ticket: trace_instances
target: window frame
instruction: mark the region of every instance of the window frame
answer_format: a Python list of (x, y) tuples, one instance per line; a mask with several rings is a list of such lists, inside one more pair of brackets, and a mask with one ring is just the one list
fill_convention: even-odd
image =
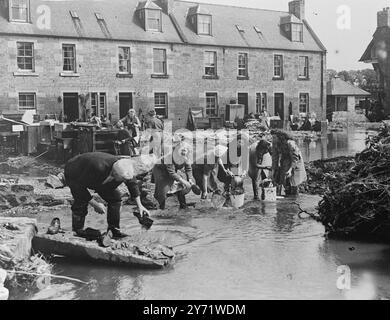
[[(307, 56), (299, 56), (299, 66), (298, 75), (299, 79), (309, 79), (309, 57)], [(302, 63), (302, 58), (306, 59), (305, 60), (303, 68), (304, 74), (302, 75), (301, 73), (302, 69), (301, 71), (302, 66), (301, 61)]]
[[(218, 104), (218, 93), (216, 92), (206, 92), (205, 95), (205, 114), (210, 117), (213, 116), (218, 116), (219, 107)], [(209, 103), (208, 99), (211, 98), (215, 98), (215, 106), (212, 108), (209, 107)], [(211, 109), (211, 113), (210, 111)]]
[[(348, 97), (344, 96), (336, 96), (335, 99), (335, 112), (347, 112), (348, 110)], [(341, 104), (341, 102), (345, 102), (345, 104)], [(340, 108), (340, 106), (345, 106), (342, 108)]]
[[(299, 96), (299, 100), (298, 109), (300, 115), (307, 115), (310, 111), (310, 97), (309, 93), (305, 92), (300, 92), (298, 98)], [(301, 108), (303, 104), (301, 102), (301, 98), (303, 95), (307, 98), (305, 106), (305, 110), (303, 113), (303, 110)]]
[[(73, 73), (77, 73), (77, 59), (76, 44), (66, 43), (62, 43), (62, 72), (71, 74)], [(65, 59), (70, 59), (69, 57), (65, 57), (65, 52), (64, 47), (67, 47), (65, 46), (72, 47), (73, 49), (73, 70), (65, 70)]]
[[(120, 74), (124, 74), (129, 75), (132, 73), (131, 56), (131, 47), (129, 46), (118, 46), (118, 73)], [(121, 49), (128, 49), (128, 59), (121, 59), (120, 57), (121, 53)], [(120, 70), (122, 65), (121, 66), (121, 61), (127, 61), (127, 71), (122, 71)]]
[(26, 23), (30, 23), (31, 19), (30, 14), (30, 0), (24, 0), (26, 5), (25, 12), (26, 10), (26, 18), (24, 19), (18, 19), (14, 18), (13, 11), (14, 7), (15, 9), (19, 8), (20, 11), (20, 7), (18, 7), (14, 6), (14, 1), (16, 0), (10, 0), (9, 5), (9, 21), (11, 22)]
[[(144, 13), (145, 21), (145, 30), (147, 31), (162, 32), (162, 14), (161, 10), (155, 9), (145, 9), (145, 15)], [(149, 21), (158, 21), (158, 27), (157, 29), (150, 27)], [(158, 18), (156, 17), (152, 17), (152, 13), (154, 14), (158, 14)]]
[[(217, 77), (218, 73), (217, 68), (217, 52), (215, 51), (204, 51), (204, 75), (207, 77)], [(209, 54), (213, 54), (213, 63), (210, 64), (210, 61), (207, 59)], [(211, 74), (207, 72), (207, 71), (208, 67), (209, 69), (213, 69), (215, 71)]]
[(256, 95), (256, 113), (259, 114), (265, 110), (266, 111), (268, 111), (268, 97), (266, 92), (257, 92)]
[[(153, 74), (156, 75), (167, 75), (168, 72), (167, 67), (167, 50), (164, 48), (153, 48)], [(155, 57), (155, 51), (160, 51), (164, 53), (164, 59), (162, 60), (156, 60)], [(156, 64), (158, 63), (162, 63), (163, 71), (164, 72), (156, 72)]]
[[(284, 58), (282, 54), (274, 54), (273, 59), (274, 60), (273, 65), (274, 71), (273, 69), (274, 78), (279, 79), (283, 79), (284, 77)], [(279, 57), (280, 57), (280, 64), (278, 67), (276, 64), (276, 58)], [(276, 74), (276, 68), (279, 68), (280, 70), (280, 75)]]
[[(37, 110), (37, 99), (36, 92), (19, 92), (18, 95), (18, 111), (35, 110)], [(34, 106), (35, 107), (31, 108), (25, 106), (21, 106), (21, 95), (26, 95), (24, 96), (31, 95), (33, 96), (33, 100)]]
[[(16, 44), (16, 52), (17, 50), (16, 56), (16, 60), (18, 71), (23, 72), (31, 72), (31, 73), (35, 72), (35, 57), (34, 46), (34, 42), (21, 41), (17, 41)], [(30, 56), (22, 55), (24, 56), (19, 56), (19, 45), (21, 44), (25, 45), (27, 44), (31, 45), (31, 56)], [(22, 59), (31, 59), (31, 69), (27, 69), (21, 68), (19, 66), (19, 58)], [(24, 47), (24, 54), (26, 50)], [(25, 60), (24, 63), (25, 64), (26, 64)]]
[[(159, 91), (155, 91), (153, 96), (154, 98), (154, 110), (155, 110), (157, 115), (159, 116), (163, 116), (164, 119), (167, 119), (168, 117), (169, 103), (169, 97), (168, 92)], [(162, 103), (156, 104), (157, 100), (156, 100), (158, 95), (160, 95), (164, 96), (165, 104), (160, 104)], [(158, 111), (162, 109), (164, 110), (164, 115), (160, 115), (162, 114)], [(162, 100), (158, 101), (161, 102), (161, 101)]]
[[(238, 55), (238, 77), (245, 78), (247, 78), (249, 76), (248, 67), (249, 62), (248, 53), (244, 52), (239, 52)], [(245, 57), (245, 64), (244, 68), (240, 67), (240, 57), (243, 56)], [(240, 71), (244, 70), (244, 74), (240, 74)]]
[[(90, 93), (91, 97), (90, 102), (90, 106), (92, 113), (90, 114), (94, 113), (98, 117), (107, 116), (108, 114), (107, 97), (107, 93), (105, 92), (101, 92), (95, 91)], [(104, 98), (104, 102), (102, 106), (102, 103), (101, 98)], [(103, 109), (103, 113), (102, 115), (102, 111)]]
[[(299, 23), (291, 23), (291, 41), (296, 42), (303, 42), (303, 24)], [(297, 28), (299, 29), (296, 29)]]
[[(203, 14), (197, 14), (196, 16), (196, 20), (197, 34), (200, 35), (206, 35), (211, 36), (212, 34), (212, 17), (211, 15)], [(201, 19), (207, 17), (208, 20), (209, 18), (209, 23), (202, 23)], [(201, 26), (206, 26), (204, 25), (208, 25), (208, 32), (203, 32), (204, 28), (202, 27), (201, 29)]]

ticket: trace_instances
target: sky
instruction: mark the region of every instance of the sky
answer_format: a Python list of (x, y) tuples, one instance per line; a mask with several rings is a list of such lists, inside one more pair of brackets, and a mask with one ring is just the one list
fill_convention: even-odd
[[(339, 71), (346, 70), (357, 70), (373, 67), (369, 64), (358, 62), (371, 40), (377, 26), (377, 12), (386, 7), (390, 7), (390, 0), (306, 0), (306, 19), (327, 49), (327, 68)], [(193, 2), (206, 3), (225, 4), (237, 6), (259, 8), (281, 11), (288, 11), (288, 4), (289, 0), (196, 0)]]

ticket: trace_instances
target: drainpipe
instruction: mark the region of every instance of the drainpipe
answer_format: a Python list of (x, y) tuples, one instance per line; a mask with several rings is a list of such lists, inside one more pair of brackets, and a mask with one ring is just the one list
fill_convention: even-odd
[(325, 119), (326, 117), (326, 108), (324, 112), (324, 54), (322, 51), (321, 56), (321, 95), (320, 93), (322, 116), (323, 118), (325, 114)]

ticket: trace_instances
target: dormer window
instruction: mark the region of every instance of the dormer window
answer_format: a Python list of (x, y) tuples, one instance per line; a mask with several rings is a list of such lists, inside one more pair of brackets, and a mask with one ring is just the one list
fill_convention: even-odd
[(162, 23), (161, 15), (161, 10), (152, 10), (148, 9), (147, 11), (146, 9), (146, 29), (152, 31), (161, 31), (162, 29), (161, 21)]
[(212, 34), (212, 16), (208, 11), (203, 9), (200, 5), (195, 6), (197, 7), (193, 7), (189, 9), (188, 16), (190, 23), (191, 24), (194, 31), (199, 35), (206, 35), (211, 36)]
[(28, 23), (30, 20), (30, 5), (29, 0), (9, 0), (10, 5), (9, 8), (9, 20), (15, 22), (23, 22)]
[(197, 17), (198, 22), (197, 27), (198, 30), (197, 31), (198, 34), (207, 35), (211, 35), (212, 33), (212, 18), (210, 15), (206, 15), (198, 14)]
[(291, 27), (292, 28), (291, 33), (291, 40), (295, 42), (303, 42), (303, 24), (299, 24), (293, 23)]
[(284, 30), (291, 40), (291, 41), (296, 42), (303, 42), (303, 24), (299, 23), (288, 23), (284, 25)]
[(291, 14), (289, 15), (281, 18), (281, 26), (282, 30), (289, 39), (294, 42), (303, 42), (303, 24), (301, 20), (300, 20), (295, 16)]
[(157, 5), (154, 2), (148, 1), (140, 3), (137, 9), (139, 19), (143, 25), (144, 29), (147, 31), (151, 31), (162, 32), (162, 9)]

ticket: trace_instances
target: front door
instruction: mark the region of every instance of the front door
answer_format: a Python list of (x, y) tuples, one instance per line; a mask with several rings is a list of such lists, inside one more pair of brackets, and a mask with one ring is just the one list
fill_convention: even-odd
[(248, 115), (248, 109), (249, 111), (248, 104), (248, 93), (238, 93), (238, 104), (244, 105), (245, 107), (245, 115)]
[(284, 120), (284, 94), (282, 93), (275, 93), (274, 101), (275, 115), (275, 116), (279, 116), (282, 121)]
[(63, 102), (64, 118), (65, 122), (71, 122), (75, 121), (79, 119), (79, 102), (78, 93), (64, 93), (63, 96)]
[(126, 116), (129, 110), (133, 108), (133, 102), (132, 93), (119, 93), (119, 109), (120, 119), (121, 119)]

